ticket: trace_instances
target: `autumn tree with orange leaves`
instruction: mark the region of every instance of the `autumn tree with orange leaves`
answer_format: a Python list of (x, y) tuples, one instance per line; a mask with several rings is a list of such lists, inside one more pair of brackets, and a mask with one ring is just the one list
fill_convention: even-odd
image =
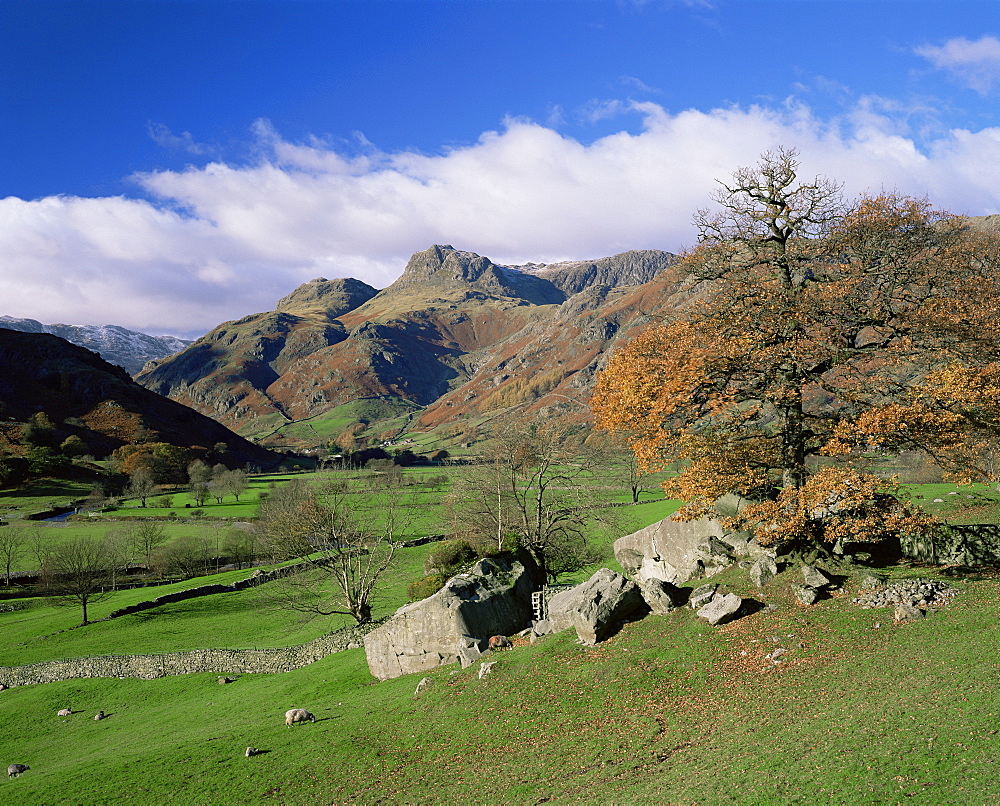
[(716, 193), (718, 212), (698, 211), (699, 245), (682, 258), (691, 302), (679, 313), (649, 329), (613, 356), (599, 380), (592, 404), (600, 427), (623, 433), (643, 465), (652, 468), (680, 459), (682, 471), (665, 485), (667, 493), (685, 500), (680, 517), (698, 517), (721, 495), (734, 491), (752, 501), (731, 525), (752, 529), (762, 543), (820, 545), (844, 541), (879, 541), (889, 536), (933, 530), (932, 519), (902, 501), (895, 482), (860, 471), (864, 453), (920, 450), (961, 480), (986, 479), (991, 472), (984, 460), (1000, 433), (1000, 323), (996, 277), (1000, 254), (996, 238), (974, 230), (966, 219), (934, 210), (927, 201), (886, 193), (845, 203), (838, 185), (824, 178), (801, 182), (797, 152), (784, 149), (763, 155), (757, 166), (739, 170)]

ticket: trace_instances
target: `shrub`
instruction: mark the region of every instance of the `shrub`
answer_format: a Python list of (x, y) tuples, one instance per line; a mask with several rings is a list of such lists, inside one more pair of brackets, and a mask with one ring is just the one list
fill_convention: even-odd
[(409, 584), (407, 588), (407, 594), (410, 601), (417, 601), (431, 596), (443, 587), (446, 581), (446, 576), (441, 573), (432, 573), (417, 580)]
[(462, 567), (476, 560), (481, 555), (467, 540), (461, 539), (442, 541), (426, 556), (424, 564), (424, 571), (429, 574), (436, 571), (450, 576)]

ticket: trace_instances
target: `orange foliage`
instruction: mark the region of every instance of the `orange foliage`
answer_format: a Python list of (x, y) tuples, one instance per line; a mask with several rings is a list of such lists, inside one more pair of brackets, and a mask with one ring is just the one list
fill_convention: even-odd
[[(665, 485), (667, 493), (686, 500), (681, 517), (698, 517), (723, 493), (736, 492), (762, 501), (750, 509), (762, 539), (872, 540), (896, 530), (928, 528), (922, 516), (889, 502), (890, 483), (850, 469), (863, 451), (919, 450), (955, 472), (989, 474), (978, 460), (1000, 429), (1000, 343), (997, 272), (1000, 261), (1000, 240), (971, 231), (964, 220), (932, 209), (927, 201), (890, 194), (863, 198), (849, 207), (837, 201), (836, 187), (822, 180), (796, 186), (794, 152), (766, 155), (757, 172), (739, 171), (718, 215), (698, 214), (703, 242), (681, 260), (689, 275), (690, 305), (672, 320), (651, 327), (614, 355), (599, 378), (592, 405), (600, 427), (623, 433), (645, 469), (681, 459), (682, 471)], [(834, 457), (841, 466), (818, 469), (820, 456)]]

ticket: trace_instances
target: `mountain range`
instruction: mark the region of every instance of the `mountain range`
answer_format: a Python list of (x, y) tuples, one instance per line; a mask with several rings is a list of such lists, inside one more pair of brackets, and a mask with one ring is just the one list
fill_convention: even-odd
[(45, 333), (58, 336), (72, 343), (86, 348), (98, 354), (107, 361), (122, 367), (131, 375), (137, 374), (148, 361), (163, 358), (184, 349), (191, 341), (169, 336), (153, 336), (114, 325), (85, 325), (43, 324), (33, 319), (0, 316), (0, 328), (29, 333)]
[(514, 407), (549, 412), (579, 410), (587, 401), (595, 376), (609, 350), (633, 327), (672, 302), (678, 280), (670, 270), (677, 258), (666, 251), (640, 250), (589, 261), (507, 266), (448, 245), (435, 245), (412, 256), (396, 281), (381, 292), (357, 280), (316, 278), (277, 302), (275, 309), (222, 324), (175, 355), (150, 362), (135, 378), (143, 386), (213, 417), (239, 433), (274, 446), (313, 447), (350, 432), (385, 438), (403, 430), (444, 429), (453, 438), (468, 438), (486, 418)]

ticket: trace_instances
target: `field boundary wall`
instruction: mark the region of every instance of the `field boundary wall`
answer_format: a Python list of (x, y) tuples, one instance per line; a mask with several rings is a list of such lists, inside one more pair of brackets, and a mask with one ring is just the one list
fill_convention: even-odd
[(0, 684), (8, 687), (46, 683), (79, 678), (128, 678), (155, 679), (163, 677), (206, 672), (222, 675), (254, 673), (280, 673), (300, 668), (340, 651), (360, 647), (366, 634), (382, 624), (387, 619), (379, 619), (364, 625), (348, 626), (301, 645), (277, 648), (251, 649), (200, 649), (180, 652), (139, 655), (110, 655), (64, 660), (56, 660), (15, 667), (0, 667)]

